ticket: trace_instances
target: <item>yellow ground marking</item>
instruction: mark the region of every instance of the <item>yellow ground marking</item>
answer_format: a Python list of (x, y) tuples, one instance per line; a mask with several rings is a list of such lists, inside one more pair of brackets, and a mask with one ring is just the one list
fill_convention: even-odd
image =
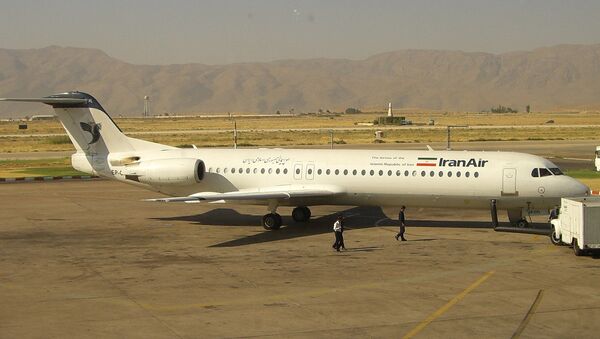
[(491, 271), (486, 273), (476, 281), (440, 308), (434, 312), (421, 322), (402, 338), (405, 339), (412, 338), (422, 330), (430, 323), (443, 314), (465, 297), (469, 293), (476, 288), (491, 276), (495, 271)]

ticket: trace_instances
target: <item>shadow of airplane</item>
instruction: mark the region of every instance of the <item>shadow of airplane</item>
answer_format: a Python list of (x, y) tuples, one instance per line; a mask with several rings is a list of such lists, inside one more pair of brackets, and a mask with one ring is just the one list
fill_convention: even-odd
[[(311, 219), (309, 223), (299, 223), (294, 221), (291, 217), (283, 216), (283, 225), (281, 229), (276, 231), (266, 231), (245, 237), (213, 245), (209, 247), (231, 247), (290, 239), (333, 232), (332, 231), (332, 226), (338, 214), (343, 214), (345, 217), (345, 228), (348, 230), (366, 228), (378, 226), (377, 221), (385, 219), (389, 220), (380, 208), (374, 207), (355, 207), (340, 212)], [(158, 218), (151, 218), (155, 220), (168, 221), (186, 221), (194, 224), (214, 226), (246, 226), (259, 227), (262, 215), (257, 215), (241, 214), (233, 209), (225, 208), (220, 208), (196, 215), (181, 216)]]
[[(309, 223), (297, 223), (291, 217), (283, 216), (283, 227), (277, 231), (265, 231), (241, 238), (212, 245), (209, 247), (234, 247), (318, 235), (332, 232), (332, 226), (337, 215), (341, 214), (345, 216), (345, 229), (350, 230), (377, 227), (395, 227), (399, 225), (397, 220), (393, 220), (387, 217), (380, 207), (354, 207), (338, 212), (311, 219)], [(169, 221), (183, 221), (199, 225), (220, 227), (229, 226), (244, 226), (259, 227), (262, 215), (242, 214), (232, 208), (217, 208), (201, 214), (181, 216), (154, 218), (154, 220)], [(409, 220), (406, 228), (419, 227), (480, 229), (493, 229), (490, 221), (469, 221)], [(547, 224), (537, 223), (532, 223), (531, 228), (535, 230), (544, 230), (548, 228)], [(513, 233), (521, 230), (510, 228), (508, 223), (501, 223), (503, 229), (513, 229)], [(420, 241), (430, 241), (436, 239), (420, 239)]]

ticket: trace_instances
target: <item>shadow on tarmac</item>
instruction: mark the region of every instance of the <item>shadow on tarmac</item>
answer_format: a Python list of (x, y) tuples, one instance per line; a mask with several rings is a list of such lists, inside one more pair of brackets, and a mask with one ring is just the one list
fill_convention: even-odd
[[(283, 227), (277, 231), (262, 231), (252, 235), (212, 245), (209, 247), (234, 247), (303, 237), (328, 233), (332, 232), (331, 227), (337, 215), (341, 213), (345, 216), (345, 226), (346, 230), (371, 228), (380, 226), (395, 227), (399, 225), (397, 220), (389, 219), (379, 207), (354, 207), (340, 212), (311, 219), (309, 223), (298, 223), (288, 216), (283, 216)], [(261, 216), (240, 213), (233, 209), (227, 208), (219, 208), (200, 214), (158, 218), (153, 218), (154, 220), (169, 221), (185, 221), (193, 224), (223, 227), (224, 226), (244, 226), (259, 227)], [(423, 220), (407, 220), (407, 228), (418, 227), (439, 227), (473, 229), (492, 229), (491, 222), (485, 221), (457, 221)], [(531, 229), (544, 229), (548, 228), (547, 224), (541, 223), (532, 223)], [(501, 226), (511, 226), (507, 223), (501, 223)], [(436, 239), (420, 239), (420, 241), (428, 241)]]

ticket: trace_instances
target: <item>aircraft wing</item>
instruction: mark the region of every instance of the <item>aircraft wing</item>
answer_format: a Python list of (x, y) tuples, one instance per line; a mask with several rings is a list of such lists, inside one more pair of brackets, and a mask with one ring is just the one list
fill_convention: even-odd
[(231, 200), (258, 200), (281, 199), (319, 197), (330, 196), (343, 193), (342, 189), (336, 186), (328, 185), (281, 185), (283, 186), (262, 187), (222, 193), (214, 192), (202, 192), (182, 197), (147, 199), (144, 201), (161, 202), (189, 202)]

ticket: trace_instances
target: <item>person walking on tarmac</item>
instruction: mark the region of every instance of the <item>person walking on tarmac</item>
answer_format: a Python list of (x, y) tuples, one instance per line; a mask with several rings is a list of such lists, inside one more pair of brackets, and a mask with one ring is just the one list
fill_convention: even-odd
[(339, 215), (341, 216), (338, 216), (335, 222), (334, 221), (333, 229), (335, 236), (335, 241), (332, 247), (337, 251), (339, 252), (341, 248), (345, 250), (345, 248), (343, 240), (343, 216)]
[(550, 220), (557, 219), (559, 215), (559, 207), (560, 206), (556, 205), (555, 206), (551, 211), (549, 215), (548, 223), (552, 221)]
[(407, 241), (406, 240), (404, 236), (405, 230), (405, 216), (404, 212), (406, 208), (404, 205), (402, 206), (401, 206), (399, 214), (399, 219), (398, 217), (400, 224), (399, 232), (395, 237), (395, 239), (398, 240), (399, 238), (403, 241)]

